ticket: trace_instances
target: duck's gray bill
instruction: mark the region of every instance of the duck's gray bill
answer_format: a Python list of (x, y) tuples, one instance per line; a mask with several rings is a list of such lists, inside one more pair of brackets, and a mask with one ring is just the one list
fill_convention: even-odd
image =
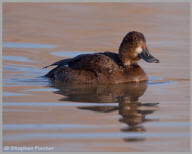
[(137, 56), (140, 58), (146, 61), (146, 62), (153, 63), (159, 63), (160, 61), (151, 55), (147, 49), (145, 50), (144, 50)]

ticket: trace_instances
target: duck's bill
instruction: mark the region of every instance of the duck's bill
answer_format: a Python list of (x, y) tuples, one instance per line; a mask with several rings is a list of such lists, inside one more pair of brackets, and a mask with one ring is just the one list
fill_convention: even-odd
[(151, 55), (148, 50), (144, 50), (137, 56), (140, 58), (146, 61), (146, 62), (153, 63), (159, 63), (160, 61)]

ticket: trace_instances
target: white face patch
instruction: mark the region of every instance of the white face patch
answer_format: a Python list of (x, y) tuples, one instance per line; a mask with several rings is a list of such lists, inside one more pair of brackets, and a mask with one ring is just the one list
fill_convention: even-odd
[(140, 47), (139, 47), (137, 48), (136, 49), (136, 53), (139, 54), (144, 50)]

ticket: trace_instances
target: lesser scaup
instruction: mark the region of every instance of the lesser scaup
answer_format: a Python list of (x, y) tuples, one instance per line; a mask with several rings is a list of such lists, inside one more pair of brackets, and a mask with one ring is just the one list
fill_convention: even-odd
[(146, 81), (147, 77), (145, 73), (141, 67), (137, 63), (141, 58), (147, 62), (152, 63), (159, 63), (159, 60), (152, 56), (149, 52), (146, 45), (146, 40), (143, 34), (135, 31), (130, 31), (132, 32), (127, 33), (120, 45), (118, 54), (116, 53), (108, 52), (89, 54), (82, 54), (75, 57), (58, 61), (48, 66), (44, 67), (45, 68), (52, 66), (58, 66), (49, 72), (44, 76), (55, 80), (59, 80), (64, 82), (83, 83), (103, 83), (101, 84), (108, 83), (118, 83), (135, 82)]

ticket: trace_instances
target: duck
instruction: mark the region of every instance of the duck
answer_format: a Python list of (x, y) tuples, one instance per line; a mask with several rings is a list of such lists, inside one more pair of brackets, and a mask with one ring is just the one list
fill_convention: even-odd
[(104, 84), (116, 84), (120, 83), (139, 82), (146, 81), (149, 79), (143, 69), (139, 66), (138, 61), (141, 59), (149, 63), (157, 63), (161, 62), (156, 58), (152, 56), (147, 47), (146, 42), (145, 36), (141, 32), (135, 31), (129, 31), (124, 37), (119, 47), (119, 52), (115, 53), (107, 51), (103, 52), (88, 54), (81, 54), (75, 57), (71, 58), (63, 59), (53, 63), (50, 65), (43, 67), (46, 68), (52, 66), (57, 66), (51, 70), (44, 76), (52, 80), (61, 81), (67, 83), (72, 83), (79, 84), (77, 83)]

